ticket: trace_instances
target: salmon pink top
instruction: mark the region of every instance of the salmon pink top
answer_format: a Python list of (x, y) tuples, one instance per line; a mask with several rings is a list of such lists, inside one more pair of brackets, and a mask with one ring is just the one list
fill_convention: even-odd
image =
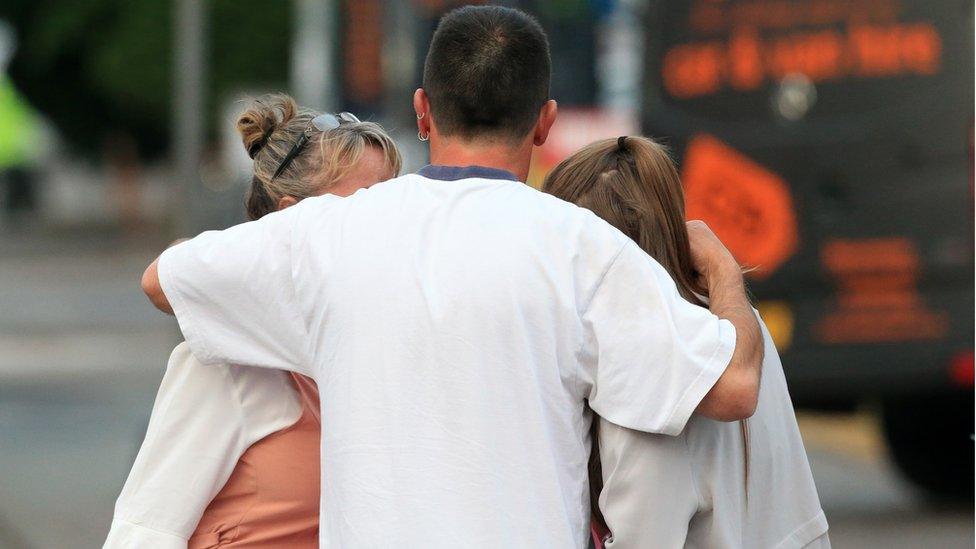
[(310, 379), (280, 371), (223, 364), (203, 365), (191, 354), (186, 344), (179, 344), (172, 353), (155, 402), (146, 435), (116, 505), (112, 526), (103, 548), (109, 549), (265, 548), (312, 548), (317, 546), (319, 479), (319, 412), (317, 388)]
[(299, 393), (303, 410), (300, 419), (291, 426), (270, 435), (250, 446), (240, 458), (230, 478), (205, 511), (194, 533), (188, 541), (188, 549), (233, 548), (266, 549), (314, 548), (318, 547), (319, 455), (320, 425), (318, 392), (313, 381), (301, 375), (292, 373), (292, 378)]

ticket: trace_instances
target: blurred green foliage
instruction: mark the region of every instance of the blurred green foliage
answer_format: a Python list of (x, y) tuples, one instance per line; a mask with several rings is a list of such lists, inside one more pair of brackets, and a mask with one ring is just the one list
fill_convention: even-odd
[[(121, 137), (134, 139), (143, 158), (151, 159), (167, 153), (172, 116), (175, 3), (170, 0), (3, 0), (0, 4), (0, 18), (10, 23), (17, 33), (17, 48), (8, 70), (12, 81), (34, 108), (46, 115), (75, 149), (86, 154), (100, 155), (107, 144)], [(219, 104), (243, 90), (282, 89), (287, 79), (292, 2), (249, 0), (208, 0), (208, 112), (211, 132)]]

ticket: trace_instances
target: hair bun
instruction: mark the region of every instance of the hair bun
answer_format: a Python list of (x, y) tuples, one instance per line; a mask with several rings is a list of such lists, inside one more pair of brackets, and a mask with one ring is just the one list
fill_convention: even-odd
[(252, 160), (262, 150), (275, 130), (295, 117), (298, 111), (298, 106), (291, 97), (283, 94), (274, 94), (255, 99), (252, 103), (238, 118), (236, 127), (241, 137), (243, 145), (249, 156)]

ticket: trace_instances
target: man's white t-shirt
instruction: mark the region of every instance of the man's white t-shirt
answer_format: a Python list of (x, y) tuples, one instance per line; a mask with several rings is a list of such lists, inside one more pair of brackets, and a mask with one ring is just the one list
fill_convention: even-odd
[(822, 509), (793, 410), (780, 358), (767, 330), (760, 320), (766, 344), (759, 401), (755, 414), (748, 420), (748, 475), (746, 469), (744, 439), (739, 422), (720, 422), (694, 415), (681, 435), (674, 437), (637, 432), (600, 420), (599, 437), (604, 483), (599, 506), (614, 537), (604, 545), (609, 549), (642, 549), (648, 547), (692, 547), (704, 549), (783, 549), (816, 548), (829, 549), (827, 520)]
[(585, 547), (588, 528), (587, 458), (590, 450), (588, 401), (594, 411), (620, 425), (649, 432), (677, 434), (728, 364), (736, 341), (732, 324), (682, 300), (666, 271), (621, 233), (590, 212), (530, 188), (506, 172), (485, 168), (430, 167), (343, 198), (310, 198), (293, 207), (220, 232), (209, 232), (166, 251), (159, 260), (159, 278), (192, 351), (203, 363), (229, 363), (294, 370), (316, 379), (322, 402), (322, 455), (321, 546), (327, 547)]

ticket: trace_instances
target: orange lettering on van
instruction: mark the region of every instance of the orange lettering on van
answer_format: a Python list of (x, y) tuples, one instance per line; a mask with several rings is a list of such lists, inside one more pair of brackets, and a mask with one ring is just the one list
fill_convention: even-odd
[(930, 310), (918, 290), (917, 285), (921, 270), (921, 261), (912, 241), (901, 237), (882, 238), (853, 240), (841, 239), (828, 241), (821, 250), (822, 263), (837, 285), (836, 301), (825, 316), (813, 326), (814, 335), (822, 341), (834, 344), (938, 339), (946, 336), (950, 322), (944, 312)]
[(666, 52), (663, 60), (662, 75), (665, 88), (674, 97), (685, 98), (711, 94), (717, 92), (721, 86), (725, 60), (722, 44), (718, 42), (679, 45)]
[(842, 39), (837, 31), (826, 30), (821, 32), (792, 35), (778, 39), (770, 45), (770, 63), (773, 76), (781, 78), (793, 73), (802, 73), (815, 82), (843, 77), (841, 64), (843, 55)]
[(764, 80), (764, 71), (762, 59), (761, 44), (758, 34), (753, 28), (737, 31), (732, 35), (729, 45), (730, 79), (731, 86), (738, 90), (752, 90), (758, 88)]
[(942, 43), (939, 33), (932, 25), (923, 23), (907, 27), (902, 34), (902, 59), (906, 70), (920, 74), (928, 75), (937, 73), (940, 67)]
[(934, 26), (928, 23), (919, 23), (912, 25), (896, 25), (888, 27), (864, 26), (852, 28), (850, 35), (851, 47), (857, 61), (857, 71), (859, 75), (873, 77), (910, 73), (925, 74), (933, 74), (939, 70), (942, 45), (940, 36)]

